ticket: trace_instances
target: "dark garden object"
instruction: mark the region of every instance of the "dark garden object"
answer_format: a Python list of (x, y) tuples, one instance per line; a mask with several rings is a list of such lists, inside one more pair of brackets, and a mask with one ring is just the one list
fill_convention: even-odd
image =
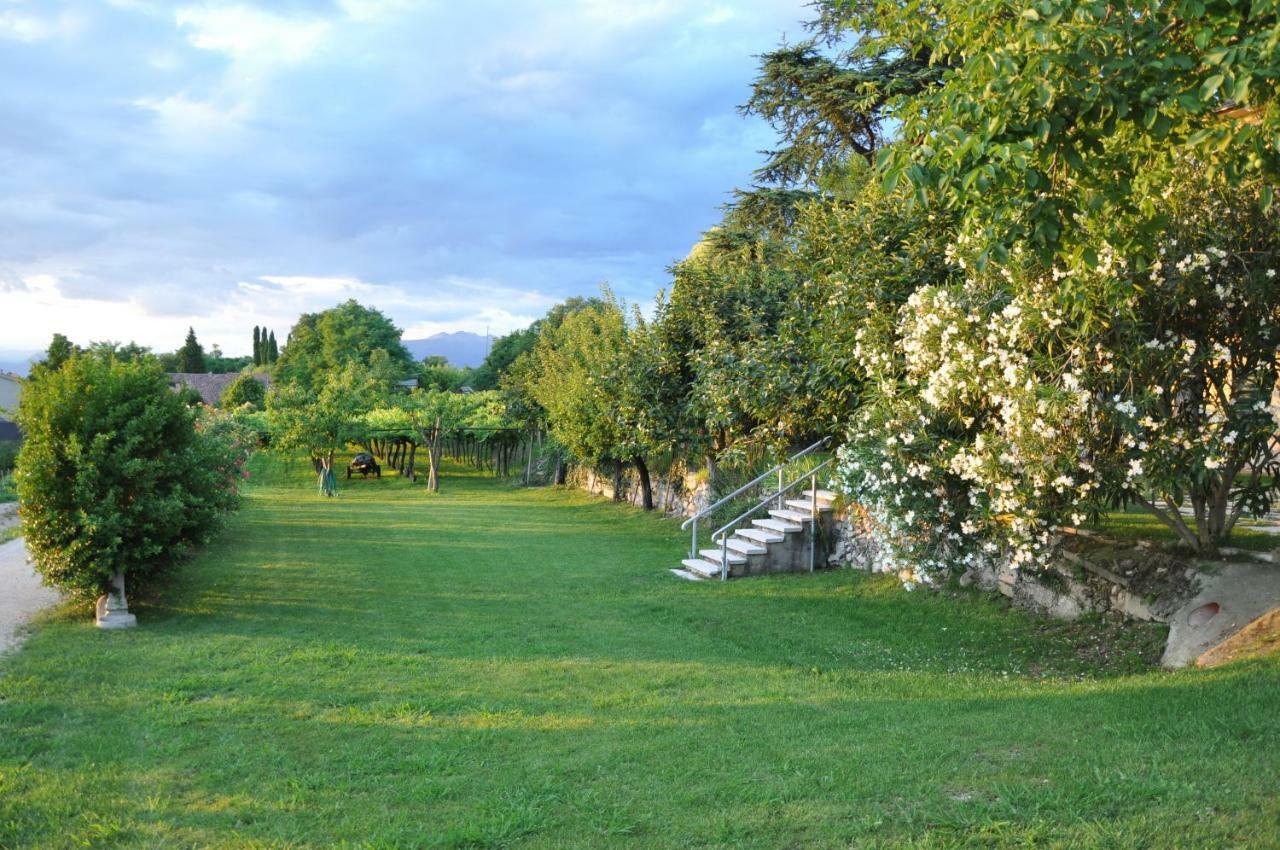
[(369, 474), (373, 474), (380, 479), (381, 475), (381, 468), (372, 455), (368, 453), (361, 453), (356, 455), (347, 468), (347, 478), (350, 479), (353, 472), (357, 472), (367, 478)]

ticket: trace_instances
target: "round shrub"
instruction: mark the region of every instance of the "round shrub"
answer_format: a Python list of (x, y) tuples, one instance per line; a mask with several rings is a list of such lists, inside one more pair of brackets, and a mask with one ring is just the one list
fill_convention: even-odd
[(238, 377), (224, 389), (220, 399), (221, 406), (226, 409), (235, 409), (247, 404), (252, 405), (254, 409), (260, 410), (265, 406), (266, 391), (263, 383), (251, 375), (246, 374)]
[(155, 361), (126, 362), (76, 354), (56, 369), (42, 369), (25, 385), (17, 417), (26, 437), (17, 460), (16, 479), (27, 544), (35, 565), (47, 582), (78, 596), (91, 597), (106, 591), (115, 571), (126, 573), (131, 590), (157, 581), (196, 545), (206, 540), (238, 502), (238, 485), (246, 453), (226, 432), (201, 433), (196, 429), (197, 412), (185, 405)]

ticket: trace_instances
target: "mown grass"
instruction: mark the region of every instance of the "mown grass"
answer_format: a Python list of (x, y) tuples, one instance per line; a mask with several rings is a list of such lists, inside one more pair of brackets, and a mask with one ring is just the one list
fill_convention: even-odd
[[(1145, 540), (1177, 547), (1184, 546), (1177, 534), (1152, 514), (1135, 510), (1125, 512), (1117, 511), (1105, 515), (1100, 522), (1090, 527), (1116, 539), (1127, 541)], [(1280, 548), (1280, 534), (1264, 531), (1251, 520), (1242, 520), (1235, 526), (1225, 546), (1251, 551), (1267, 552)]]
[(1273, 660), (1170, 675), (1146, 666), (1159, 635), (1136, 627), (1102, 652), (1092, 627), (1044, 624), (987, 598), (903, 592), (891, 582), (846, 572), (695, 584), (669, 575), (686, 542), (671, 522), (564, 490), (521, 491), (454, 469), (436, 497), (393, 477), (340, 484), (337, 500), (319, 499), (306, 468), (262, 456), (248, 504), (227, 534), (192, 563), (165, 598), (134, 605), (142, 628), (114, 635), (93, 629), (84, 605), (51, 613), (22, 651), (0, 661), (0, 846), (295, 847), (1170, 847), (1275, 846), (1280, 815), (1280, 664)]

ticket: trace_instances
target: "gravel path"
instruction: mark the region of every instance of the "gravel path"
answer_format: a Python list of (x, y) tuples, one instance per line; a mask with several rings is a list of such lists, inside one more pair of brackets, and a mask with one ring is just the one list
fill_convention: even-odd
[(30, 616), (60, 599), (57, 592), (41, 584), (40, 579), (28, 561), (24, 541), (20, 538), (0, 545), (0, 653), (13, 649), (20, 643), (25, 634), (23, 627)]

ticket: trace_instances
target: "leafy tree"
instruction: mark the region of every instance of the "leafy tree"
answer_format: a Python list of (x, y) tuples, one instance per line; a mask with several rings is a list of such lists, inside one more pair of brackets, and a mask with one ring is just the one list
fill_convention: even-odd
[(87, 352), (104, 359), (116, 359), (125, 362), (130, 362), (153, 356), (150, 349), (133, 342), (125, 344), (113, 341), (93, 341), (88, 345)]
[(522, 355), (532, 351), (540, 335), (559, 326), (568, 315), (590, 306), (597, 306), (603, 303), (598, 297), (585, 298), (574, 296), (552, 307), (545, 316), (524, 329), (515, 331), (495, 340), (484, 362), (476, 368), (470, 378), (470, 385), (476, 390), (496, 389), (500, 384), (503, 376)]
[(129, 361), (88, 354), (73, 354), (57, 368), (43, 368), (25, 385), (17, 417), (26, 437), (18, 459), (16, 475), (27, 543), (35, 564), (47, 582), (75, 595), (92, 597), (106, 591), (117, 575), (126, 575), (135, 586), (157, 582), (196, 545), (208, 539), (235, 505), (246, 448), (226, 439), (197, 431), (196, 414), (171, 391), (167, 377), (152, 358)]
[(464, 385), (468, 385), (474, 370), (452, 366), (448, 362), (446, 358), (440, 355), (432, 355), (423, 359), (418, 372), (419, 383), (421, 387), (452, 392), (458, 392)]
[(379, 310), (364, 307), (352, 299), (345, 303), (316, 314), (303, 314), (293, 328), (287, 344), (274, 369), (274, 378), (283, 383), (296, 383), (306, 388), (320, 388), (329, 373), (353, 362), (369, 365), (374, 351), (383, 351), (397, 380), (414, 374), (416, 364), (401, 342), (401, 332)]
[(198, 342), (193, 328), (189, 328), (184, 344), (178, 353), (178, 371), (185, 373), (205, 373), (207, 366), (203, 349)]
[(321, 495), (333, 496), (336, 491), (333, 465), (336, 452), (345, 449), (350, 443), (364, 440), (367, 434), (364, 418), (370, 411), (386, 404), (397, 367), (385, 351), (373, 350), (367, 364), (353, 358), (320, 377), (318, 386), (313, 389), (299, 382), (275, 383), (267, 397), (267, 410), (273, 445), (282, 449), (306, 449), (309, 453), (318, 477)]
[(38, 369), (57, 370), (79, 350), (64, 334), (55, 333), (48, 348), (44, 359), (38, 363), (32, 371), (33, 375)]
[(223, 392), (220, 401), (221, 406), (226, 409), (237, 409), (247, 404), (259, 410), (265, 406), (266, 392), (265, 385), (252, 374), (242, 374), (226, 387)]
[(545, 414), (553, 438), (581, 461), (595, 465), (613, 464), (618, 478), (622, 463), (633, 463), (640, 477), (645, 510), (654, 507), (648, 459), (652, 454), (670, 449), (673, 441), (672, 425), (665, 417), (657, 390), (661, 380), (661, 361), (654, 346), (656, 338), (637, 313), (629, 324), (622, 306), (611, 297), (577, 310), (542, 332), (532, 354), (518, 360), (513, 371), (523, 383), (521, 394), (530, 397)]

